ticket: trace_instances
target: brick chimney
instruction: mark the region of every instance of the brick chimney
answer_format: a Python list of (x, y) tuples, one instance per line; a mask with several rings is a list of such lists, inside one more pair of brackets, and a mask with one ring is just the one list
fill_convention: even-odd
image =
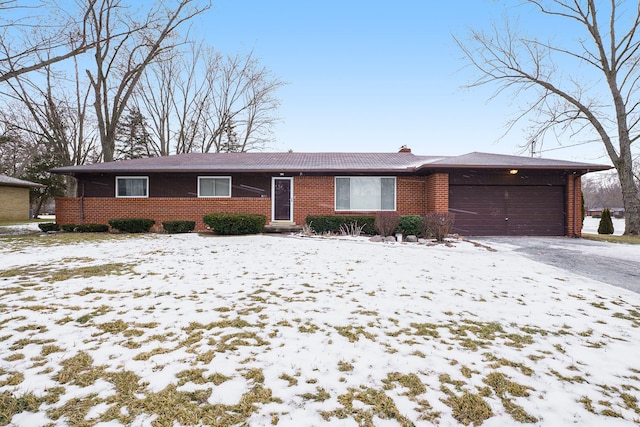
[(411, 153), (411, 149), (405, 145), (404, 145), (400, 147), (399, 153)]

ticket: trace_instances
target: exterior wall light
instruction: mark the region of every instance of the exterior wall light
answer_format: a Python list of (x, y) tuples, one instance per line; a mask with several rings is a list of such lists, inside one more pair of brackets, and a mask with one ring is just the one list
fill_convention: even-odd
[(514, 175), (518, 173), (518, 169), (510, 169), (509, 172), (509, 174)]

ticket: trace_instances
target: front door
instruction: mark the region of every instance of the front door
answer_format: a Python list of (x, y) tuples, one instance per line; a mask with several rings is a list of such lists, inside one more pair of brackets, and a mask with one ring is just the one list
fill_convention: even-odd
[(291, 222), (293, 217), (293, 206), (292, 202), (293, 198), (293, 186), (292, 184), (293, 178), (289, 177), (274, 177), (272, 180), (272, 215), (273, 221), (280, 221)]

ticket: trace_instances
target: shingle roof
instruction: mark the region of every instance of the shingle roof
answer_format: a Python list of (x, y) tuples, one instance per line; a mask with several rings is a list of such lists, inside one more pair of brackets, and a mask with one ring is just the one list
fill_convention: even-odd
[(40, 184), (35, 183), (19, 179), (0, 174), (0, 185), (6, 186), (21, 187), (44, 187)]
[(610, 169), (610, 166), (551, 159), (532, 157), (506, 155), (477, 152), (474, 152), (459, 156), (451, 157), (426, 164), (422, 167), (457, 168), (461, 167), (468, 168), (515, 168), (542, 169), (597, 170), (603, 170)]
[(407, 152), (397, 153), (194, 153), (75, 166), (55, 168), (51, 172), (66, 174), (91, 173), (134, 173), (157, 172), (213, 172), (222, 173), (245, 172), (328, 172), (340, 173), (349, 172), (389, 172), (393, 173), (425, 171), (438, 169), (481, 168), (523, 168), (546, 169), (591, 170), (608, 170), (609, 166), (516, 156), (511, 156), (482, 153), (472, 153), (461, 156), (420, 156)]

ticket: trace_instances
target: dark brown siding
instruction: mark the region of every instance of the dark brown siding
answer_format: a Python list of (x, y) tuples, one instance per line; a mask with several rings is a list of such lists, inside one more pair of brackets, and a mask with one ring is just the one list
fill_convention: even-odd
[[(149, 193), (150, 198), (165, 197), (197, 197), (197, 176), (217, 176), (216, 174), (205, 174), (163, 173), (161, 174), (125, 174), (121, 175), (101, 174), (77, 175), (78, 185), (77, 195), (87, 197), (115, 197), (115, 182), (116, 176), (149, 176)], [(264, 174), (258, 175), (232, 175), (232, 197), (271, 197), (271, 176)], [(219, 176), (230, 176), (221, 173)]]
[(509, 174), (508, 170), (504, 169), (500, 170), (472, 170), (461, 172), (460, 171), (450, 172), (449, 177), (449, 185), (505, 185), (546, 186), (553, 185), (563, 186), (567, 184), (566, 175), (561, 171), (557, 172), (529, 171), (520, 171), (516, 174)]
[(455, 214), (453, 232), (463, 235), (532, 235), (558, 236), (566, 234), (564, 208), (564, 186), (496, 185), (450, 185), (449, 192), (449, 211)]

